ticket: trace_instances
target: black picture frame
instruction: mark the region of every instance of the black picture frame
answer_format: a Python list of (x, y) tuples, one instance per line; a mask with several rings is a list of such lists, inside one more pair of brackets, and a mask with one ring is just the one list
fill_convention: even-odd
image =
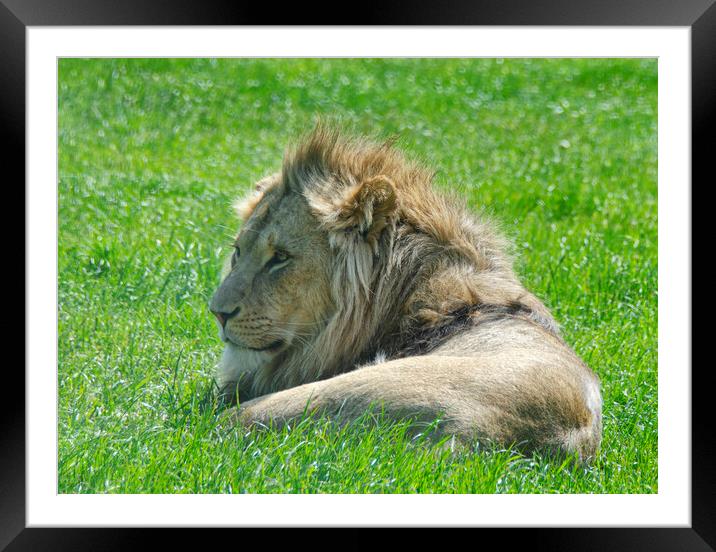
[[(21, 188), (11, 183), (25, 181), (25, 32), (27, 26), (108, 25), (241, 25), (281, 24), (422, 25), (499, 25), (682, 26), (691, 28), (692, 142), (692, 181), (705, 186), (714, 179), (706, 176), (713, 156), (716, 100), (716, 0), (516, 0), (413, 2), (408, 6), (395, 0), (370, 3), (342, 15), (332, 11), (311, 12), (306, 5), (285, 6), (279, 11), (271, 4), (185, 0), (116, 0), (0, 0), (0, 75), (0, 133), (4, 134), (3, 169), (14, 168), (14, 178), (6, 176), (6, 191)], [(716, 550), (716, 472), (713, 468), (716, 449), (716, 440), (709, 422), (712, 417), (708, 365), (696, 363), (692, 370), (692, 523), (690, 528), (595, 528), (489, 529), (507, 548), (527, 546), (547, 550), (619, 550), (680, 551)], [(203, 547), (212, 546), (213, 536), (207, 540), (205, 532), (117, 528), (107, 529), (25, 528), (25, 413), (24, 394), (7, 391), (24, 388), (23, 374), (15, 367), (6, 365), (0, 438), (0, 550), (98, 550), (155, 547), (154, 538), (162, 538), (163, 549), (175, 542), (185, 547), (195, 540)], [(339, 541), (355, 547), (373, 546), (375, 538), (355, 528), (352, 536), (342, 535)], [(225, 530), (224, 534), (238, 543), (250, 544), (252, 538)], [(406, 547), (412, 538), (425, 540), (420, 530), (402, 538)], [(693, 324), (692, 344), (698, 325)]]

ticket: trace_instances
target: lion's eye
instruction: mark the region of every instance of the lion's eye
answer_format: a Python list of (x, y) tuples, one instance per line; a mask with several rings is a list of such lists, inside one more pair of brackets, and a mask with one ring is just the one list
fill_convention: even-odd
[(232, 269), (236, 262), (237, 262), (240, 255), (240, 249), (238, 245), (234, 246), (234, 252), (231, 257), (231, 263)]
[(275, 268), (279, 268), (286, 264), (290, 258), (288, 254), (282, 251), (276, 251), (270, 260), (267, 262), (266, 267), (270, 270)]

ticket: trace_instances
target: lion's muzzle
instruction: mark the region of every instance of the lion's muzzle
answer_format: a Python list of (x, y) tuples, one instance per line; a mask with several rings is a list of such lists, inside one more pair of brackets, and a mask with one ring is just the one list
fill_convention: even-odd
[(232, 312), (224, 312), (217, 310), (210, 309), (218, 321), (221, 327), (224, 328), (228, 320), (232, 318), (238, 314), (240, 310), (240, 307), (236, 307)]

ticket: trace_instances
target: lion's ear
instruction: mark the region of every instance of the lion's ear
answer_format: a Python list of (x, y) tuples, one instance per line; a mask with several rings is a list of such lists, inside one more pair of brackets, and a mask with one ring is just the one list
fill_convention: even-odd
[(254, 189), (247, 194), (237, 199), (234, 203), (234, 208), (241, 221), (246, 221), (250, 216), (268, 189), (277, 185), (280, 181), (280, 173), (275, 173), (261, 179), (255, 184)]
[(281, 172), (277, 172), (261, 178), (255, 185), (254, 188), (256, 192), (264, 192), (270, 188), (277, 185), (280, 181), (281, 177)]
[(358, 234), (368, 241), (373, 243), (394, 216), (396, 211), (396, 193), (394, 184), (388, 177), (380, 175), (368, 179), (347, 189), (342, 196), (330, 203), (320, 203), (314, 206), (314, 210), (322, 218), (324, 226), (333, 232), (350, 233)]

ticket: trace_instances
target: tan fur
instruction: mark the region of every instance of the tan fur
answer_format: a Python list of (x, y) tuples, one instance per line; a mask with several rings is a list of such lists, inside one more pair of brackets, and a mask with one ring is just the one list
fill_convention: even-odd
[(593, 457), (601, 439), (601, 401), (597, 378), (565, 344), (548, 309), (521, 285), (513, 271), (507, 244), (491, 223), (470, 213), (458, 200), (432, 188), (432, 172), (402, 156), (392, 145), (342, 137), (335, 129), (319, 126), (285, 157), (281, 171), (260, 181), (253, 195), (242, 201), (238, 210), (244, 222), (236, 241), (240, 249), (210, 305), (227, 320), (220, 332), (226, 346), (218, 375), (223, 397), (239, 397), (241, 404), (234, 417), (245, 424), (286, 422), (308, 411), (323, 411), (341, 420), (352, 420), (375, 403), (393, 417), (429, 421), (441, 416), (438, 433), (522, 446), (526, 451), (537, 448), (575, 452), (584, 460)]

